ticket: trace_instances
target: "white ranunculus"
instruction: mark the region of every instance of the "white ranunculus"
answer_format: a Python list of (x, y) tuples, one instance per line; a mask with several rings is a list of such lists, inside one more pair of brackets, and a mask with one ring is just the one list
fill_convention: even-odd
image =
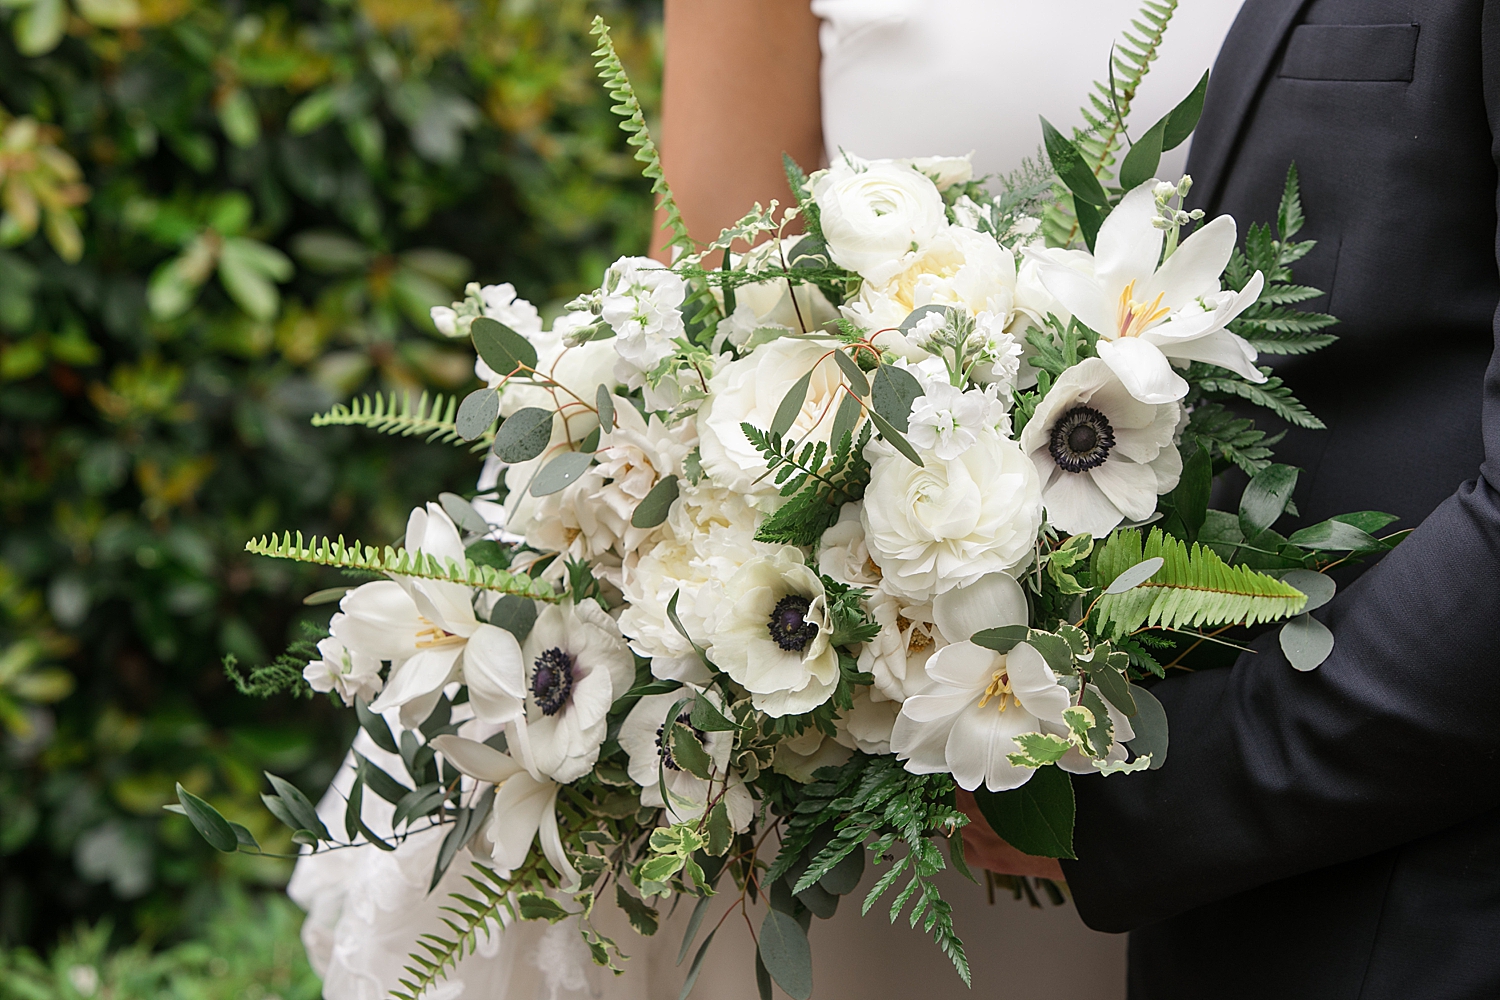
[[(755, 336), (757, 344), (781, 335), (820, 331), (830, 326), (839, 317), (839, 312), (816, 285), (801, 283), (790, 285), (783, 277), (739, 285), (734, 292), (736, 308), (718, 325), (716, 333), (735, 347), (742, 348)], [(782, 269), (784, 259), (789, 260), (805, 236), (796, 236), (781, 240), (772, 239), (760, 244), (731, 264), (753, 273), (771, 267)], [(720, 305), (724, 305), (722, 293), (715, 289)]]
[(709, 381), (710, 400), (698, 411), (697, 421), (703, 470), (720, 486), (740, 492), (776, 493), (777, 488), (763, 458), (741, 429), (742, 421), (767, 431), (784, 397), (798, 379), (811, 370), (813, 374), (801, 410), (785, 436), (790, 441), (828, 442), (832, 431), (833, 413), (846, 391), (847, 381), (831, 353), (840, 346), (832, 341), (784, 338), (762, 345), (746, 357), (722, 367)]
[(870, 558), (860, 518), (860, 506), (856, 503), (848, 503), (841, 508), (839, 521), (823, 533), (818, 546), (818, 572), (838, 582), (857, 587), (867, 588), (877, 585), (880, 580), (880, 571)]
[(964, 184), (973, 179), (973, 151), (963, 156), (931, 156), (902, 159), (897, 162), (910, 166), (931, 179), (939, 191), (945, 191), (956, 184)]
[[(399, 577), (391, 581), (368, 582), (345, 595), (341, 602), (340, 640), (351, 650), (392, 664), (385, 686), (370, 708), (377, 712), (400, 707), (403, 722), (412, 727), (427, 717), (448, 683), (463, 679), (470, 687), (476, 713), (487, 722), (502, 723), (520, 714), (520, 649), (511, 633), (477, 620), (471, 588), (448, 582)], [(457, 529), (437, 504), (411, 512), (404, 547), (462, 564), (466, 556)]]
[(823, 585), (817, 573), (804, 564), (800, 550), (786, 545), (771, 555), (749, 560), (725, 585), (726, 601), (712, 634), (714, 659), (719, 668), (750, 692), (753, 706), (773, 717), (806, 713), (825, 702), (832, 693), (839, 679), (838, 654), (831, 644), (831, 628)]
[(875, 687), (885, 698), (899, 703), (927, 683), (925, 665), (935, 651), (948, 642), (933, 622), (932, 603), (911, 600), (892, 593), (882, 585), (869, 596), (867, 603), (871, 616), (880, 626), (880, 632), (862, 647), (858, 659), (860, 671), (872, 674)]
[(845, 155), (811, 178), (811, 193), (819, 208), (822, 230), (834, 263), (880, 284), (904, 268), (910, 255), (921, 250), (948, 227), (943, 199), (934, 182), (916, 168), (891, 161), (864, 161)]
[(758, 516), (742, 495), (704, 481), (694, 487), (684, 482), (658, 540), (624, 560), (621, 589), (626, 603), (618, 622), (636, 653), (651, 659), (654, 677), (704, 683), (711, 679), (689, 641), (680, 634), (670, 620), (666, 609), (675, 593), (679, 619), (694, 638), (706, 647), (712, 639), (705, 616), (711, 616), (723, 583), (747, 561), (775, 548), (753, 540)]
[(1264, 280), (1258, 271), (1240, 292), (1221, 290), (1220, 279), (1236, 244), (1236, 224), (1230, 216), (1218, 217), (1191, 234), (1159, 268), (1164, 233), (1152, 224), (1157, 214), (1153, 179), (1130, 191), (1100, 227), (1093, 255), (1062, 262), (1051, 256), (1037, 256), (1042, 280), (1067, 310), (1101, 337), (1096, 350), (1136, 398), (1149, 404), (1180, 400), (1189, 386), (1171, 367), (1197, 360), (1226, 368), (1255, 383), (1266, 380), (1255, 365), (1256, 352), (1244, 339), (1226, 330), (1226, 325), (1258, 299)]
[(1015, 307), (1017, 270), (1013, 254), (987, 234), (960, 227), (949, 227), (926, 244), (921, 251), (910, 254), (884, 281), (865, 281), (856, 300), (842, 307), (846, 317), (865, 330), (875, 333), (874, 343), (908, 359), (919, 360), (927, 356), (926, 350), (911, 337), (896, 330), (912, 311), (925, 305), (941, 305), (959, 308), (974, 316), (987, 311), (1000, 319), (1002, 330), (1010, 325)]
[(346, 706), (353, 704), (355, 697), (368, 702), (378, 694), (383, 684), (380, 674), (381, 660), (377, 657), (348, 648), (338, 637), (348, 616), (338, 612), (329, 623), (330, 635), (316, 643), (320, 658), (309, 662), (304, 671), (303, 677), (315, 691), (323, 692), (336, 691)]
[[(1034, 770), (1013, 765), (1006, 756), (1020, 750), (1013, 738), (1021, 733), (1038, 731), (1043, 723), (1064, 725), (1063, 712), (1071, 705), (1070, 696), (1037, 650), (1023, 642), (1006, 654), (999, 653), (964, 639), (939, 649), (925, 666), (932, 683), (904, 701), (891, 736), (891, 748), (911, 773), (951, 773), (958, 786), (971, 791), (983, 785), (992, 792), (1017, 788), (1029, 780)], [(1018, 583), (999, 573), (982, 581), (968, 592), (943, 599), (937, 615), (954, 635), (995, 627), (1026, 623), (1026, 600)]]
[(579, 882), (579, 875), (569, 861), (562, 844), (555, 811), (556, 796), (561, 785), (549, 779), (534, 777), (515, 759), (483, 743), (453, 735), (439, 735), (431, 743), (459, 772), (477, 780), (498, 786), (485, 833), (497, 872), (503, 880), (525, 863), (535, 841), (540, 840), (544, 855), (564, 880), (563, 890), (572, 892)]
[(686, 282), (660, 262), (645, 257), (625, 257), (616, 261), (606, 272), (602, 288), (602, 318), (617, 334), (610, 343), (619, 359), (616, 372), (621, 381), (636, 389), (644, 383), (646, 377), (678, 349), (671, 341), (684, 335), (685, 327), (680, 308), (686, 296)]
[[(712, 782), (695, 776), (678, 765), (671, 755), (666, 729), (667, 714), (690, 690), (684, 689), (677, 692), (644, 697), (628, 713), (620, 728), (618, 741), (629, 757), (628, 774), (641, 788), (641, 803), (646, 806), (666, 807), (674, 822), (689, 822), (702, 816), (712, 791), (723, 790), (729, 820), (735, 832), (747, 830), (754, 814), (754, 801), (740, 777), (729, 777), (725, 788), (734, 736), (732, 732), (698, 730), (690, 725), (691, 701), (679, 711), (677, 721), (688, 726), (705, 750), (712, 764)], [(698, 691), (694, 696), (707, 699), (720, 712), (726, 710), (722, 699), (714, 691)], [(660, 781), (662, 775), (666, 780), (666, 798)]]
[(925, 464), (921, 468), (884, 443), (873, 443), (866, 453), (872, 457), (871, 479), (863, 501), (862, 517), (871, 558), (882, 569), (884, 585), (893, 592), (919, 601), (972, 582), (989, 573), (1015, 570), (1030, 561), (1042, 513), (1040, 481), (1035, 468), (1014, 441), (988, 430), (957, 458), (945, 462), (930, 452), (921, 455)]
[(1035, 465), (1041, 478), (1043, 503), (1050, 523), (1068, 533), (1087, 533), (1101, 539), (1123, 521), (1143, 521), (1155, 511), (1158, 496), (1176, 488), (1183, 464), (1173, 440), (1182, 409), (1178, 403), (1145, 404), (1132, 396), (1106, 362), (1091, 357), (1063, 372), (1022, 432), (1020, 444)]
[(616, 696), (627, 691), (634, 678), (634, 661), (613, 620), (591, 598), (574, 605), (550, 605), (539, 613), (523, 648), (528, 678), (525, 715), (512, 721), (507, 729), (510, 744), (533, 777), (543, 776), (562, 783), (574, 781), (592, 769), (606, 735), (606, 715)]

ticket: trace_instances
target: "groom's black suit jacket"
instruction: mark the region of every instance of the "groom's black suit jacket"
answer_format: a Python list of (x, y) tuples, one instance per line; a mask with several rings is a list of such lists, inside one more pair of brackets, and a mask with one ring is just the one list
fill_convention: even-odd
[(1158, 772), (1076, 779), (1078, 861), (1063, 863), (1079, 912), (1097, 930), (1131, 931), (1131, 997), (1137, 1000), (1419, 1000), (1500, 998), (1500, 361), (1495, 353), (1497, 139), (1500, 135), (1500, 0), (1247, 0), (1218, 60), (1189, 164), (1203, 208), (1248, 222), (1273, 219), (1287, 165), (1299, 166), (1308, 221), (1303, 235), (1320, 241), (1294, 274), (1330, 292), (1324, 307), (1342, 319), (1336, 346), (1276, 367), (1330, 429), (1289, 434), (1277, 457), (1304, 469), (1295, 496), (1304, 523), (1363, 508), (1395, 512), (1415, 533), (1317, 614), (1337, 636), (1333, 655), (1315, 672), (1293, 671), (1268, 632), (1231, 668), (1176, 676), (1155, 686), (1171, 723), (1171, 757)]

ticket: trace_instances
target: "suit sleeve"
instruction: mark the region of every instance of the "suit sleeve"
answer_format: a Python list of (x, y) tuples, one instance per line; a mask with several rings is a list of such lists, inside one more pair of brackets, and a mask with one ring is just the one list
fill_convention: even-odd
[[(1125, 776), (1090, 776), (1076, 780), (1078, 861), (1062, 863), (1080, 913), (1096, 930), (1127, 931), (1265, 884), (1395, 847), (1500, 806), (1500, 423), (1500, 353), (1489, 362), (1481, 401), (1485, 455), (1476, 477), (1438, 507), (1407, 540), (1317, 614), (1337, 638), (1332, 656), (1313, 672), (1299, 673), (1282, 657), (1274, 631), (1261, 637), (1233, 668), (1173, 677), (1152, 689), (1166, 708), (1171, 728), (1171, 759), (1160, 770)], [(1500, 47), (1500, 13), (1487, 3), (1484, 18), (1485, 84), (1492, 136), (1497, 134), (1497, 57)]]

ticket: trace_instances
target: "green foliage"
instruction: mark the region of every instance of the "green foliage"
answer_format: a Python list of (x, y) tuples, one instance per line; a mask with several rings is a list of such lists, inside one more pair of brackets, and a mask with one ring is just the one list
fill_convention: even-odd
[(1270, 436), (1255, 427), (1253, 420), (1238, 416), (1218, 403), (1204, 402), (1193, 408), (1184, 436), (1196, 439), (1200, 445), (1209, 447), (1213, 456), (1227, 460), (1252, 477), (1270, 464), (1273, 445), (1280, 441), (1285, 432)]
[[(398, 395), (393, 391), (387, 394), (367, 395), (344, 404), (336, 404), (329, 412), (313, 415), (311, 425), (317, 428), (332, 426), (356, 426), (371, 429), (381, 433), (405, 437), (424, 435), (425, 442), (463, 443), (456, 426), (458, 396), (438, 393), (430, 398), (426, 391), (422, 392), (414, 405), (410, 391)], [(490, 444), (488, 437), (481, 437), (473, 447), (477, 450)]]
[(1212, 399), (1237, 397), (1269, 410), (1288, 422), (1300, 427), (1319, 430), (1327, 428), (1325, 424), (1308, 410), (1293, 394), (1280, 377), (1271, 374), (1271, 368), (1259, 365), (1259, 371), (1267, 378), (1261, 383), (1252, 383), (1237, 375), (1201, 362), (1194, 362), (1185, 375), (1186, 379)]
[(1122, 593), (1101, 596), (1095, 610), (1101, 633), (1112, 637), (1126, 636), (1145, 625), (1167, 629), (1236, 623), (1253, 624), (1284, 618), (1300, 611), (1306, 596), (1291, 585), (1243, 566), (1230, 566), (1211, 549), (1195, 544), (1191, 546), (1154, 528), (1143, 542), (1139, 529), (1116, 530), (1095, 554), (1094, 585), (1104, 589), (1124, 571), (1146, 560), (1162, 558), (1165, 564), (1145, 583)]
[(557, 600), (557, 595), (549, 583), (492, 566), (466, 560), (462, 567), (451, 559), (440, 560), (431, 554), (386, 546), (383, 551), (357, 542), (346, 547), (341, 535), (337, 540), (315, 537), (306, 545), (300, 531), (294, 537), (288, 532), (281, 538), (263, 536), (245, 543), (245, 550), (255, 555), (347, 569), (458, 583), (468, 587), (524, 596), (539, 600)]
[[(89, 20), (101, 4), (44, 0), (34, 5), (0, 4), (0, 126), (13, 172), (37, 198), (36, 224), (0, 221), (0, 718), (13, 749), (0, 778), (0, 941), (46, 947), (72, 921), (112, 916), (121, 933), (171, 940), (225, 884), (284, 880), (290, 866), (275, 859), (215, 854), (183, 817), (161, 812), (177, 779), (276, 853), (293, 846), (258, 800), (266, 767), (313, 791), (324, 786), (346, 749), (352, 723), (322, 698), (268, 704), (241, 697), (218, 664), (231, 654), (252, 687), (272, 678), (252, 671), (336, 608), (303, 606), (302, 594), (349, 581), (334, 568), (257, 558), (242, 551), (245, 538), (281, 528), (383, 541), (398, 538), (414, 503), (473, 483), (474, 459), (463, 451), (420, 447), (438, 427), (406, 422), (426, 391), (432, 420), (474, 384), (472, 352), (435, 334), (427, 311), (462, 295), (465, 280), (508, 281), (545, 310), (595, 285), (609, 260), (645, 249), (651, 221), (647, 193), (589, 64), (591, 18), (603, 12), (648, 118), (657, 98), (650, 0), (558, 0), (549, 4), (399, 0), (216, 3), (205, 0), (139, 3), (137, 23), (118, 28)], [(334, 417), (361, 394), (386, 400), (388, 438)], [(68, 13), (53, 36), (32, 34), (37, 7)], [(308, 426), (319, 412), (340, 426)]]
[(759, 526), (755, 538), (760, 541), (797, 545), (813, 545), (838, 519), (841, 505), (860, 499), (868, 482), (870, 467), (863, 455), (871, 435), (871, 425), (867, 421), (856, 442), (852, 432), (845, 432), (830, 458), (826, 442), (807, 443), (799, 450), (779, 433), (762, 431), (747, 422), (740, 425), (746, 436), (764, 457), (782, 496), (790, 498)]
[(260, 698), (267, 698), (280, 693), (289, 693), (296, 697), (313, 698), (313, 691), (303, 680), (303, 669), (310, 661), (319, 658), (316, 642), (327, 635), (327, 630), (305, 621), (301, 623), (305, 637), (293, 642), (269, 664), (244, 668), (234, 654), (226, 653), (222, 661), (226, 676), (241, 695)]

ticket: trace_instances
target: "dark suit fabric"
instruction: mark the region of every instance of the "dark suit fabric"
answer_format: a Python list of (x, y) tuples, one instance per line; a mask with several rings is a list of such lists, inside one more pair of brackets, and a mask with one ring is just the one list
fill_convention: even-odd
[(1344, 511), (1375, 509), (1397, 513), (1413, 535), (1316, 613), (1337, 636), (1333, 656), (1309, 674), (1292, 670), (1268, 632), (1232, 668), (1175, 676), (1154, 686), (1171, 720), (1171, 754), (1163, 769), (1136, 775), (1076, 779), (1078, 861), (1063, 863), (1081, 916), (1097, 930), (1131, 931), (1130, 996), (1136, 1000), (1267, 998), (1278, 1000), (1472, 1000), (1500, 997), (1500, 364), (1496, 360), (1496, 136), (1500, 131), (1500, 0), (1247, 0), (1219, 58), (1189, 164), (1203, 208), (1248, 222), (1273, 220), (1288, 163), (1298, 164), (1308, 222), (1301, 237), (1320, 241), (1294, 274), (1330, 292), (1319, 304), (1341, 318), (1339, 344), (1306, 358), (1276, 359), (1278, 370), (1330, 429), (1289, 434), (1277, 457), (1304, 470), (1295, 495), (1303, 523)]

